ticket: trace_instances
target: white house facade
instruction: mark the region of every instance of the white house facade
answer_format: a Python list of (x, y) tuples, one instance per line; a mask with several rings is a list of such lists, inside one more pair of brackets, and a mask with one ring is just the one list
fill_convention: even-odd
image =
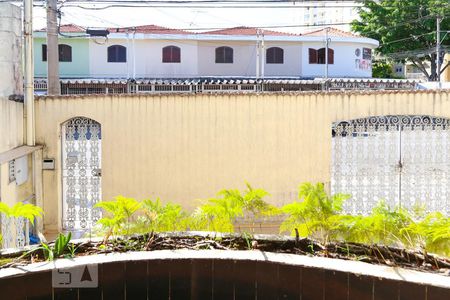
[[(84, 29), (67, 25), (60, 29), (68, 31), (60, 39), (60, 45), (66, 45), (60, 51), (60, 60), (64, 67), (59, 69), (61, 78), (166, 78), (233, 77), (296, 78), (338, 77), (367, 78), (372, 76), (371, 64), (372, 60), (372, 50), (378, 46), (378, 41), (331, 28), (324, 29), (300, 35), (243, 27), (232, 28), (200, 33), (195, 33), (151, 25), (128, 28), (111, 29), (107, 38), (80, 35)], [(39, 65), (40, 61), (46, 59), (44, 41), (41, 41), (42, 47), (36, 46), (35, 57), (37, 66), (36, 77), (45, 77), (45, 70)], [(81, 64), (70, 59), (77, 57), (76, 53), (70, 53), (70, 57), (65, 57), (69, 49), (73, 52), (87, 53), (84, 60), (89, 60), (83, 70), (79, 70)], [(69, 72), (71, 62), (78, 67), (76, 77)], [(42, 40), (45, 36), (45, 31), (36, 32), (35, 37)]]

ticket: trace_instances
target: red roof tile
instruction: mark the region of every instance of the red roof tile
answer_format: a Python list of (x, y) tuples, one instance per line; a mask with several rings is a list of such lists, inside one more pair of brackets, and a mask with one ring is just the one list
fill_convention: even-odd
[(142, 25), (140, 26), (135, 26), (119, 28), (111, 28), (109, 29), (111, 33), (117, 33), (132, 32), (135, 28), (137, 33), (156, 34), (193, 34), (190, 32), (178, 29), (173, 29), (165, 27), (163, 27), (155, 25)]
[[(85, 28), (82, 27), (74, 24), (66, 24), (60, 26), (60, 32), (69, 33), (83, 33), (86, 31)], [(37, 31), (46, 32), (46, 28), (43, 28)]]
[[(248, 27), (240, 26), (242, 27), (238, 27), (222, 29), (218, 30), (203, 32), (201, 34), (225, 35), (256, 35), (258, 29), (253, 27)], [(270, 30), (262, 29), (263, 30), (263, 34), (267, 36), (296, 36), (296, 34), (283, 32), (274, 31)]]
[[(336, 28), (328, 27), (328, 35), (333, 37), (361, 37), (361, 36), (348, 32), (337, 29)], [(302, 34), (302, 36), (315, 36), (313, 37), (325, 36), (326, 32), (325, 31), (326, 29), (324, 28), (322, 29), (313, 31)]]

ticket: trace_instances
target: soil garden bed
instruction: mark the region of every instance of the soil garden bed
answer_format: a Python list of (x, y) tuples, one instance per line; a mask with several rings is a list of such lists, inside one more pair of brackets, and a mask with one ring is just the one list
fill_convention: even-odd
[[(75, 246), (75, 256), (83, 256), (97, 254), (138, 251), (172, 250), (179, 249), (202, 250), (258, 250), (266, 252), (281, 253), (333, 258), (365, 262), (373, 264), (384, 265), (442, 274), (450, 277), (450, 259), (426, 253), (379, 245), (368, 245), (352, 243), (330, 243), (326, 245), (322, 245), (315, 241), (308, 239), (274, 235), (227, 234), (204, 232), (181, 232), (179, 233), (154, 233), (111, 239), (105, 243), (99, 239), (84, 239), (71, 241)], [(5, 250), (0, 253), (0, 268), (17, 267), (44, 260), (44, 251), (35, 245), (24, 250)], [(68, 257), (67, 253), (61, 257)]]

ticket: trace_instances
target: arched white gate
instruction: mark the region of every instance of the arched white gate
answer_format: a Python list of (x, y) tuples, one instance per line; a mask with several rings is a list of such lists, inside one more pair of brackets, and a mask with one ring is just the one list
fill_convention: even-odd
[(332, 129), (332, 154), (331, 187), (332, 193), (340, 192), (349, 193), (353, 197), (343, 206), (346, 212), (356, 214), (368, 214), (379, 200), (383, 199), (391, 206), (400, 205), (406, 208), (411, 208), (417, 204), (424, 204), (427, 211), (438, 211), (450, 214), (450, 119), (432, 117), (428, 116), (380, 116), (333, 123)]
[(63, 212), (63, 218), (62, 222), (64, 230), (75, 231), (85, 231), (90, 229), (100, 217), (100, 210), (93, 207), (101, 198), (101, 124), (89, 118), (77, 117), (66, 121), (62, 126), (62, 160)]

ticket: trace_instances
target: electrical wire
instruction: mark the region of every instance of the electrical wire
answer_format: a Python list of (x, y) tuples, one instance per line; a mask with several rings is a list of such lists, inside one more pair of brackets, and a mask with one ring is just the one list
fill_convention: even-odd
[[(358, 3), (358, 1), (300, 1), (290, 2), (269, 0), (267, 1), (262, 0), (230, 1), (211, 0), (189, 1), (152, 1), (120, 0), (116, 1), (112, 0), (95, 0), (93, 1), (67, 0), (63, 3), (67, 3), (69, 7), (79, 7), (86, 9), (100, 10), (115, 7), (139, 7), (184, 8), (272, 8), (312, 8), (323, 9), (346, 8), (359, 8), (363, 7), (363, 3)], [(401, 9), (410, 8), (419, 8), (424, 7), (421, 5), (413, 4), (408, 6), (402, 5)], [(82, 5), (100, 5), (106, 5), (102, 7), (87, 7)], [(35, 4), (39, 6), (45, 6), (45, 1), (34, 1), (42, 4)], [(382, 5), (386, 8), (400, 8), (394, 5), (392, 6)], [(0, 2), (20, 2), (15, 0), (10, 1), (4, 0), (0, 0)]]
[[(250, 26), (245, 26), (246, 28), (255, 29), (261, 28), (265, 29), (288, 28), (308, 28), (327, 27), (347, 25), (351, 25), (353, 22), (340, 22), (336, 23), (312, 24), (294, 24), (272, 25)], [(389, 26), (390, 29), (397, 28), (408, 24), (415, 23), (428, 19), (435, 18), (435, 15), (429, 15), (400, 23), (393, 26)], [(190, 27), (188, 28), (175, 28), (179, 30), (190, 31), (207, 31), (228, 29), (231, 27), (200, 27), (194, 28)], [(364, 33), (379, 33), (380, 30), (373, 30), (371, 31), (367, 31)], [(173, 30), (173, 28), (160, 28), (161, 31), (167, 30), (168, 31)], [(120, 27), (123, 28), (132, 28), (137, 26), (131, 26), (129, 27)]]

